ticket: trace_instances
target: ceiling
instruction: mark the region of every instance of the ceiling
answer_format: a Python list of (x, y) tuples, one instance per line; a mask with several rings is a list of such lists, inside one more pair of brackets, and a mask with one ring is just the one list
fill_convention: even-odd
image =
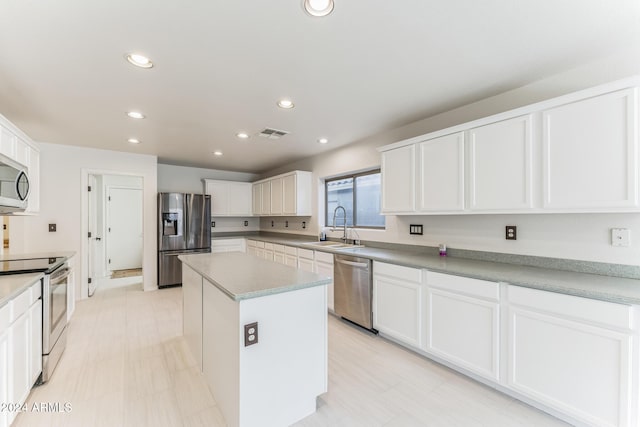
[[(37, 141), (158, 155), (162, 163), (259, 173), (304, 157), (314, 155), (435, 114), (509, 90), (640, 44), (640, 3), (636, 0), (455, 0), (335, 0), (335, 11), (326, 18), (313, 18), (303, 12), (300, 0), (245, 1), (195, 0), (67, 0), (63, 2), (31, 0), (0, 0), (0, 112)], [(123, 57), (133, 51), (149, 56), (156, 66), (147, 70), (131, 66)], [(255, 135), (266, 126), (291, 132), (278, 140), (268, 140)], [(296, 104), (293, 110), (278, 109), (275, 101), (287, 96)], [(137, 109), (147, 116), (142, 120), (129, 119), (124, 112)], [(243, 142), (234, 135), (241, 130), (253, 135)], [(125, 141), (132, 136), (143, 142), (134, 146)], [(329, 138), (329, 144), (317, 144), (319, 137)], [(217, 149), (224, 153), (218, 157), (211, 153)]]

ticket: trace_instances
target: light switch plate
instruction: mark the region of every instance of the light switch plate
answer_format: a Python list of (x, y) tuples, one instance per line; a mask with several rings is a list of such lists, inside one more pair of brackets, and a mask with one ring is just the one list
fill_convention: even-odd
[(630, 229), (612, 228), (611, 231), (611, 245), (615, 247), (630, 247)]

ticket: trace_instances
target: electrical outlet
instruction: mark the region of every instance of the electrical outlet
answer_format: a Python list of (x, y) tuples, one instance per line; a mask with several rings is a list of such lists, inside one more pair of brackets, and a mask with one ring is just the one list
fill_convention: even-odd
[(274, 227), (274, 222), (272, 219), (271, 223), (271, 227)]
[(212, 221), (211, 223), (211, 227), (214, 228), (215, 228), (216, 224), (215, 226), (215, 221)]
[(611, 231), (611, 245), (617, 247), (630, 247), (630, 229), (626, 229), (612, 228)]
[(49, 224), (48, 227), (49, 232), (56, 232), (57, 230), (57, 225), (55, 224)]
[(423, 235), (423, 225), (421, 224), (410, 224), (410, 235)]
[(288, 220), (286, 220), (285, 223), (285, 227), (288, 228), (289, 224)]
[(253, 345), (258, 343), (258, 322), (254, 322), (249, 324), (244, 325), (244, 343), (245, 347), (248, 346)]
[(244, 226), (248, 226), (249, 224), (249, 223), (246, 219), (244, 222)]
[(508, 240), (517, 240), (517, 227), (515, 226), (505, 226), (505, 239)]
[(306, 223), (304, 220), (302, 223), (302, 229), (306, 229)]

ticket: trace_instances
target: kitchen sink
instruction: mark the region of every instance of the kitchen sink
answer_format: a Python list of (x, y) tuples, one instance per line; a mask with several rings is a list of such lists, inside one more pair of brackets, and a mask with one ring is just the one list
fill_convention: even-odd
[(344, 248), (361, 247), (364, 245), (358, 245), (338, 242), (332, 241), (319, 241), (315, 242), (308, 242), (303, 244), (315, 247), (324, 247), (337, 249), (338, 248)]

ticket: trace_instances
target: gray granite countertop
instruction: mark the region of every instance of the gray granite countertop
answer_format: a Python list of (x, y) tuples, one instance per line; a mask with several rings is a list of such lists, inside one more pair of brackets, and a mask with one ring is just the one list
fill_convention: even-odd
[[(372, 247), (344, 248), (315, 247), (307, 244), (316, 240), (299, 236), (285, 237), (248, 235), (248, 239), (275, 243), (332, 253), (349, 254), (387, 263), (417, 268), (423, 268), (431, 271), (497, 282), (504, 282), (514, 285), (623, 304), (640, 304), (640, 280), (527, 266), (454, 257), (443, 257), (427, 254), (421, 251), (386, 249)], [(241, 238), (245, 236), (236, 235), (216, 238)]]
[(177, 257), (213, 284), (233, 300), (237, 301), (323, 285), (330, 283), (332, 278), (294, 268), (258, 258), (254, 256), (238, 252), (228, 252), (226, 253), (212, 253), (188, 255), (181, 255)]
[(49, 258), (62, 257), (68, 259), (74, 256), (77, 253), (73, 251), (48, 251), (50, 252), (27, 253), (19, 253), (15, 254), (11, 253), (5, 254), (0, 254), (0, 261), (19, 260), (28, 259)]
[(11, 300), (27, 289), (37, 281), (41, 279), (44, 275), (43, 273), (28, 273), (26, 274), (0, 275), (0, 308), (6, 305)]

